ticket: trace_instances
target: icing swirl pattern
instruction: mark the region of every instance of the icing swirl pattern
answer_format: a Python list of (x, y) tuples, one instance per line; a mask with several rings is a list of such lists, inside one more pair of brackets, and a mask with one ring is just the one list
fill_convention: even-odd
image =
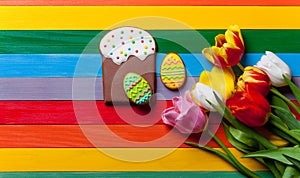
[(119, 65), (123, 62), (127, 61), (129, 56), (136, 56), (141, 60), (145, 60), (149, 54), (155, 54), (156, 47), (154, 39), (149, 33), (141, 29), (134, 27), (120, 27), (109, 32), (104, 36), (100, 42), (99, 48), (102, 54), (107, 58), (111, 58), (115, 64)]

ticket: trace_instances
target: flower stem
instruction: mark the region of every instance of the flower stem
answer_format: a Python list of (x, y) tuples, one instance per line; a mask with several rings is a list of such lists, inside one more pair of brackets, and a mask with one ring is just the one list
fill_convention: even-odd
[(208, 132), (212, 137), (221, 147), (227, 154), (228, 156), (234, 164), (235, 166), (240, 172), (249, 177), (258, 178), (259, 176), (254, 173), (250, 170), (241, 164), (230, 151), (223, 143), (221, 140), (220, 140), (213, 134), (208, 130)]
[(278, 90), (273, 87), (271, 87), (270, 91), (274, 94), (281, 98), (283, 100), (297, 111), (298, 114), (300, 114), (300, 107), (299, 107), (291, 101), (285, 96), (281, 94)]
[[(221, 107), (217, 106), (210, 102), (210, 104), (221, 114), (225, 114), (223, 115), (226, 120), (236, 128), (237, 128), (246, 133), (247, 133), (258, 142), (262, 144), (264, 147), (272, 149), (276, 149), (278, 147), (273, 144), (267, 139), (256, 132), (239, 121), (232, 115), (230, 109), (226, 107), (226, 105), (220, 101), (219, 102), (221, 105)], [(219, 100), (221, 99), (217, 98), (215, 99)]]
[(237, 65), (242, 72), (244, 71), (244, 66), (240, 63), (237, 64)]
[(199, 148), (204, 150), (209, 151), (216, 154), (226, 161), (230, 163), (230, 164), (234, 166), (234, 163), (232, 161), (227, 155), (220, 151), (215, 149), (208, 146), (200, 145), (196, 143), (192, 142), (185, 142), (185, 144), (190, 145), (194, 147)]
[(272, 113), (271, 112), (271, 117), (269, 119), (268, 123), (272, 124), (275, 127), (281, 131), (285, 134), (289, 136), (296, 141), (297, 141), (298, 145), (300, 145), (300, 137), (289, 130), (288, 129), (277, 122), (276, 122), (275, 118), (277, 118), (277, 116)]

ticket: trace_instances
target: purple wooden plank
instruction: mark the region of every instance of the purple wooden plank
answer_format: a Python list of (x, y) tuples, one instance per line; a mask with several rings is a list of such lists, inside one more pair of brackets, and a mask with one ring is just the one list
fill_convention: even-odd
[[(76, 78), (76, 85), (73, 86), (73, 78), (0, 78), (0, 100), (96, 100), (103, 100), (102, 89), (102, 78)], [(157, 89), (156, 91), (158, 100), (169, 100), (173, 97), (178, 95), (188, 89), (192, 88), (193, 83), (198, 82), (198, 77), (189, 77), (184, 86), (180, 91), (172, 91), (164, 87), (159, 77), (157, 77)], [(292, 99), (295, 99), (287, 88), (288, 87), (283, 87), (281, 90), (285, 95)], [(300, 77), (294, 77), (293, 79), (297, 86), (300, 87)], [(76, 87), (76, 91), (81, 93), (79, 95), (74, 95), (73, 91), (73, 87)]]

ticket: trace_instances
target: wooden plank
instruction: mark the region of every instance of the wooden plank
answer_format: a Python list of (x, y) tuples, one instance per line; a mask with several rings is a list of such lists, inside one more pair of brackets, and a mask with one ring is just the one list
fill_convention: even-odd
[[(0, 78), (0, 101), (11, 100), (73, 100), (103, 100), (102, 85), (102, 78), (78, 78), (75, 80), (80, 80), (76, 87), (76, 91), (80, 92), (80, 96), (74, 96), (73, 93), (75, 86), (72, 86), (74, 78)], [(166, 89), (162, 83), (159, 77), (157, 77), (156, 93), (159, 93), (156, 98), (158, 100), (171, 100), (174, 96), (178, 96), (186, 90), (192, 88), (191, 84), (197, 82), (199, 77), (187, 77), (187, 83), (190, 83), (185, 85), (185, 89), (180, 89), (180, 91), (174, 91)], [(290, 99), (295, 99), (287, 87), (283, 87), (280, 91)], [(293, 77), (293, 82), (300, 88), (300, 77)]]
[[(58, 177), (69, 178), (83, 178), (108, 177), (160, 177), (162, 176), (171, 178), (172, 177), (193, 178), (206, 177), (212, 176), (211, 177), (234, 178), (243, 178), (244, 176), (237, 172), (231, 171), (226, 171), (210, 172), (206, 171), (202, 172), (193, 172), (181, 171), (177, 172), (173, 171), (173, 172), (169, 171), (159, 172), (156, 171), (152, 172), (144, 172), (140, 171), (138, 172), (2, 172), (1, 171), (0, 176), (7, 178), (17, 178), (21, 177), (40, 178), (40, 177), (47, 178), (54, 178)], [(256, 171), (255, 173), (262, 177), (267, 178), (272, 178), (272, 176), (271, 172), (267, 171)]]
[(233, 0), (229, 0), (225, 2), (221, 0), (196, 0), (192, 1), (186, 0), (177, 1), (159, 0), (148, 0), (140, 1), (128, 0), (124, 1), (120, 0), (112, 0), (108, 1), (102, 0), (95, 1), (91, 0), (79, 0), (75, 1), (69, 0), (51, 0), (47, 1), (37, 0), (20, 0), (16, 1), (10, 0), (1, 0), (0, 5), (9, 6), (48, 6), (122, 6), (126, 5), (133, 6), (169, 6), (167, 5), (174, 6), (209, 6), (213, 5), (226, 6), (295, 6), (300, 5), (299, 1), (288, 0), (284, 1), (278, 0), (263, 0), (265, 1), (257, 0), (243, 1)]
[[(81, 30), (61, 30), (63, 31), (49, 30), (0, 30), (0, 53), (5, 54), (82, 54), (84, 49), (84, 53), (88, 53), (99, 54), (98, 45), (99, 41), (107, 31), (93, 30), (79, 31)], [(300, 30), (298, 29), (293, 30), (261, 29), (247, 29), (241, 26), (243, 36), (246, 46), (246, 53), (262, 53), (267, 50), (279, 53), (300, 53), (300, 43), (296, 39), (300, 38)], [(203, 30), (196, 30), (196, 32), (192, 30), (148, 30), (156, 39), (159, 53), (177, 52), (178, 53), (200, 53), (202, 49), (199, 46), (199, 40), (193, 40), (196, 33), (198, 34), (208, 41), (208, 44), (215, 45), (214, 38), (217, 34), (224, 33), (224, 29), (219, 30), (213, 29), (205, 29)], [(181, 46), (166, 39), (180, 39), (186, 46)], [(207, 44), (202, 44), (203, 47), (207, 47)], [(89, 48), (85, 49), (88, 45), (89, 43)], [(193, 49), (189, 51), (186, 49)], [(157, 38), (159, 37), (165, 37), (163, 38)]]
[[(111, 25), (119, 23), (117, 26), (132, 25), (137, 25), (144, 29), (166, 29), (170, 30), (175, 29), (226, 29), (231, 24), (239, 24), (244, 29), (300, 29), (300, 15), (300, 6), (0, 6), (0, 15), (1, 29), (4, 30), (69, 30), (101, 30), (116, 27)], [(155, 17), (162, 17), (151, 21), (145, 18), (142, 20), (134, 20), (132, 19), (151, 16), (152, 20)], [(47, 14), (47, 18), (45, 18), (44, 14)], [(221, 17), (223, 19), (216, 22)]]
[[(98, 77), (102, 76), (102, 70), (101, 66), (102, 62), (101, 56), (96, 54), (88, 54), (84, 55), (74, 54), (0, 54), (0, 71), (1, 69), (0, 78), (30, 78), (53, 77)], [(187, 76), (199, 76), (203, 70), (211, 70), (212, 65), (202, 54), (196, 53), (189, 54), (185, 53), (179, 53), (185, 65), (187, 72)], [(300, 71), (297, 69), (300, 64), (300, 53), (276, 53), (279, 57), (287, 63), (291, 69), (293, 76), (300, 76)], [(241, 62), (244, 66), (255, 65), (264, 53), (246, 53)], [(158, 53), (156, 60), (156, 75), (160, 76), (159, 72), (162, 61), (166, 54)]]
[[(100, 149), (92, 148), (16, 148), (14, 149), (10, 148), (6, 149), (0, 149), (1, 163), (0, 172), (49, 171), (109, 171), (184, 171), (235, 171), (235, 169), (221, 159), (213, 154), (194, 148), (179, 148), (172, 150), (165, 148), (104, 148)], [(229, 148), (241, 163), (252, 170), (260, 171), (264, 171), (267, 169), (256, 161), (254, 159), (240, 158), (242, 154), (234, 148)], [(135, 160), (140, 162), (131, 162)]]
[[(200, 135), (183, 135), (164, 124), (157, 124), (152, 126), (146, 127), (146, 125), (66, 125), (0, 125), (0, 148), (92, 148), (96, 147), (107, 148), (175, 148), (177, 147), (186, 148), (191, 147), (182, 143), (185, 141), (190, 141), (199, 142)], [(223, 129), (220, 127), (216, 134), (225, 144), (228, 147), (233, 147), (226, 139)], [(207, 143), (207, 145), (216, 148), (220, 146), (212, 140)], [(94, 138), (101, 138), (101, 140), (91, 140)], [(169, 141), (165, 141), (167, 137)]]

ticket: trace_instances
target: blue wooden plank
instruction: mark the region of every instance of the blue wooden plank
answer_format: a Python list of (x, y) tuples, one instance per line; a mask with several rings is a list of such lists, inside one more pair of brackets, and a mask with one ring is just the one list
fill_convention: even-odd
[[(54, 77), (93, 77), (102, 75), (101, 68), (101, 56), (96, 54), (22, 54), (0, 54), (0, 77), (5, 78), (26, 78), (33, 77), (31, 78)], [(199, 76), (199, 75), (203, 69), (210, 70), (212, 66), (203, 56), (202, 54), (193, 54), (181, 53), (180, 55), (184, 62), (189, 76)], [(293, 76), (300, 76), (300, 72), (299, 68), (300, 64), (300, 53), (278, 53), (278, 56), (282, 58), (291, 68)], [(254, 65), (264, 53), (247, 53), (241, 63), (245, 65)], [(157, 61), (156, 70), (158, 72), (163, 58), (167, 54), (160, 54), (157, 55)], [(159, 76), (159, 73), (156, 74)]]

